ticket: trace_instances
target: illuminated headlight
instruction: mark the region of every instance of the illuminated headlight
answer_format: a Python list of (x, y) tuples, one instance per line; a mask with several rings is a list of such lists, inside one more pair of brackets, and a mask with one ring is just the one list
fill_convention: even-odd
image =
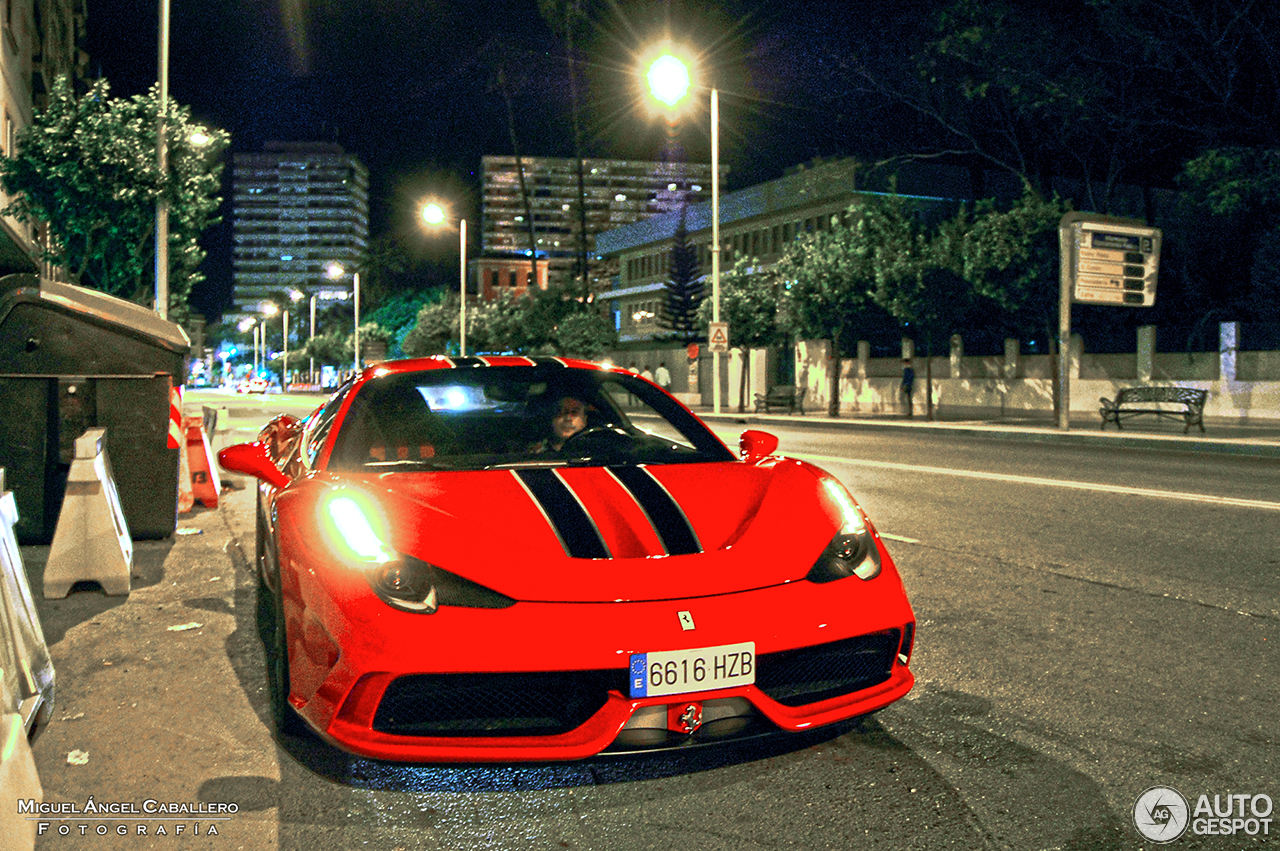
[(377, 596), (389, 605), (403, 611), (432, 614), (441, 606), (480, 608), (504, 608), (514, 604), (514, 600), (422, 560), (396, 552), (390, 544), (385, 519), (367, 495), (350, 491), (335, 491), (321, 504), (321, 525), (331, 549), (341, 561), (359, 570)]
[(833, 479), (823, 479), (823, 485), (828, 495), (839, 510), (843, 525), (814, 564), (807, 576), (810, 581), (824, 583), (851, 576), (856, 576), (864, 580), (870, 580), (881, 572), (881, 562), (879, 552), (863, 514), (841, 484)]

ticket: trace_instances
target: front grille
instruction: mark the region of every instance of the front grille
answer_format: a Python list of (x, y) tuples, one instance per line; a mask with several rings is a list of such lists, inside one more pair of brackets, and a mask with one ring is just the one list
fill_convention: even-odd
[(901, 636), (897, 629), (882, 633), (860, 636), (824, 645), (801, 649), (760, 655), (757, 660), (757, 686), (772, 699), (786, 706), (794, 707), (848, 694), (883, 683), (889, 679)]
[(497, 737), (558, 735), (579, 727), (604, 705), (611, 689), (627, 693), (627, 670), (604, 671), (465, 674), (430, 674), (403, 676), (392, 682), (381, 701), (372, 726), (377, 731), (395, 735), (444, 737), (457, 736)]

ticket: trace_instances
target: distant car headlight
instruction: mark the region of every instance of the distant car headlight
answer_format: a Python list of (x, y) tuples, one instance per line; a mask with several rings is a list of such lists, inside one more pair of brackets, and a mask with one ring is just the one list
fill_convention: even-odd
[(390, 544), (385, 518), (368, 496), (357, 491), (338, 490), (329, 494), (322, 502), (320, 520), (326, 541), (339, 560), (359, 570), (377, 596), (392, 607), (405, 611), (427, 614), (434, 613), (441, 606), (477, 608), (505, 608), (516, 603), (513, 599), (422, 560), (396, 552)]
[(879, 575), (881, 568), (879, 551), (862, 512), (842, 485), (834, 479), (823, 479), (823, 487), (839, 511), (842, 519), (842, 526), (818, 558), (807, 575), (809, 582), (824, 583), (851, 576), (855, 576), (867, 581)]

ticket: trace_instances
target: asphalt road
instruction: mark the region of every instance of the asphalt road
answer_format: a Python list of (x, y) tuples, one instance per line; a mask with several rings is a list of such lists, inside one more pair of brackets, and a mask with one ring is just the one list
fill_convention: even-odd
[[(849, 483), (890, 545), (920, 620), (913, 693), (857, 728), (781, 746), (533, 767), (407, 766), (349, 758), (312, 742), (272, 736), (252, 574), (253, 488), (225, 490), (217, 509), (196, 508), (171, 541), (138, 543), (131, 596), (109, 599), (92, 590), (39, 605), (60, 678), (55, 718), (33, 744), (48, 801), (189, 804), (168, 823), (122, 815), (51, 819), (36, 848), (735, 849), (1143, 849), (1131, 814), (1141, 792), (1160, 783), (1175, 787), (1195, 806), (1200, 795), (1248, 795), (1247, 807), (1280, 798), (1280, 663), (1280, 460), (878, 431), (782, 427), (782, 450), (815, 459)], [(1255, 846), (1250, 836), (1195, 836), (1189, 831), (1168, 848), (1232, 849)], [(23, 548), (37, 590), (44, 548)], [(247, 440), (260, 420), (242, 412), (231, 422)], [(219, 804), (234, 805), (234, 814), (208, 813)]]

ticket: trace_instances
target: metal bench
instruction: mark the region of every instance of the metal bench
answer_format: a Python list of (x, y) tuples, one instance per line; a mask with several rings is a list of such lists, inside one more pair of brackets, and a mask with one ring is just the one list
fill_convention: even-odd
[(759, 414), (762, 410), (767, 413), (775, 409), (785, 409), (789, 413), (799, 410), (800, 414), (804, 414), (803, 403), (806, 388), (797, 388), (791, 385), (778, 385), (770, 389), (767, 394), (756, 393), (754, 397), (755, 412)]
[(1114, 402), (1106, 397), (1100, 398), (1101, 429), (1110, 421), (1121, 429), (1123, 420), (1146, 414), (1183, 421), (1185, 434), (1193, 424), (1198, 426), (1201, 432), (1205, 431), (1203, 420), (1203, 410), (1208, 394), (1206, 390), (1172, 386), (1140, 386), (1120, 389)]

